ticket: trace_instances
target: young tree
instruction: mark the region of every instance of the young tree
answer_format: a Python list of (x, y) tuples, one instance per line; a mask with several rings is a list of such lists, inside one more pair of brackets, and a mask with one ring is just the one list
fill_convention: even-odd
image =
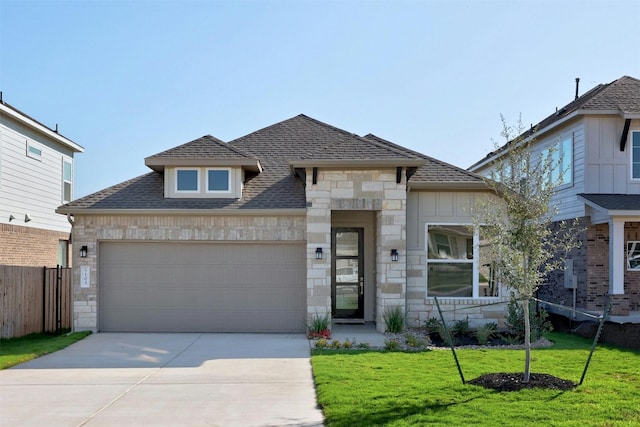
[(496, 149), (496, 158), (491, 164), (485, 183), (497, 197), (489, 197), (478, 200), (472, 211), (475, 225), (481, 227), (481, 240), (491, 245), (500, 280), (515, 291), (524, 314), (525, 332), (525, 364), (523, 382), (530, 382), (531, 332), (529, 302), (550, 272), (563, 268), (568, 251), (578, 246), (579, 220), (558, 222), (552, 230), (550, 225), (559, 208), (551, 203), (555, 187), (560, 185), (563, 173), (558, 173), (562, 163), (554, 146), (536, 152), (533, 129), (526, 134), (519, 119), (517, 127), (509, 127), (501, 115), (503, 127), (502, 135), (507, 144)]

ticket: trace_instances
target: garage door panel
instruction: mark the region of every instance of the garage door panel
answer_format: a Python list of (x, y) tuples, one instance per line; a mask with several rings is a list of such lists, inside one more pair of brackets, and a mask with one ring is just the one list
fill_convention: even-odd
[(99, 303), (100, 329), (104, 331), (193, 332), (285, 332), (302, 331), (306, 312), (306, 250), (303, 244), (207, 243), (121, 243), (109, 242), (100, 244)]

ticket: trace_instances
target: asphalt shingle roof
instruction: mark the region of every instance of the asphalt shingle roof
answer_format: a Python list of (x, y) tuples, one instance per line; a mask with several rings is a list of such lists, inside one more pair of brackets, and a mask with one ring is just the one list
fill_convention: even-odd
[(482, 177), (395, 144), (373, 135), (362, 137), (334, 127), (303, 115), (299, 115), (259, 130), (227, 143), (209, 135), (151, 156), (146, 159), (167, 159), (167, 165), (173, 159), (258, 159), (262, 167), (261, 173), (246, 172), (242, 199), (198, 198), (164, 198), (163, 172), (159, 171), (149, 173), (102, 190), (64, 205), (61, 210), (87, 209), (305, 209), (306, 205), (304, 182), (292, 173), (290, 162), (304, 160), (314, 161), (321, 160), (353, 161), (355, 165), (360, 161), (383, 160), (397, 160), (399, 165), (413, 163), (423, 164), (411, 178), (410, 182), (482, 182)]
[(631, 210), (635, 211), (640, 210), (640, 195), (636, 194), (583, 194), (577, 194), (583, 198), (607, 210)]
[(436, 159), (410, 150), (404, 147), (399, 146), (383, 139), (372, 134), (367, 134), (365, 138), (377, 141), (394, 147), (399, 150), (403, 150), (414, 154), (425, 160), (425, 164), (417, 169), (414, 175), (411, 176), (410, 183), (441, 183), (445, 182), (450, 183), (484, 183), (483, 178), (478, 175)]
[[(640, 80), (636, 78), (628, 76), (624, 76), (610, 83), (598, 85), (545, 118), (529, 130), (520, 135), (515, 139), (527, 138), (535, 132), (542, 130), (576, 111), (593, 112), (608, 111), (626, 114), (640, 113)], [(505, 144), (496, 151), (489, 154), (483, 159), (471, 166), (470, 169), (501, 152), (508, 144)]]

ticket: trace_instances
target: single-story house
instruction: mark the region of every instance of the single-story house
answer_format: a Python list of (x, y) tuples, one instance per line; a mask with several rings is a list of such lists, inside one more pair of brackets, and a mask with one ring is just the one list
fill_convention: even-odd
[(480, 176), (371, 135), (359, 136), (301, 114), (226, 143), (209, 135), (145, 158), (150, 172), (66, 204), (56, 210), (73, 220), (73, 241), (79, 250), (74, 265), (74, 329), (101, 331), (210, 332), (301, 332), (309, 319), (327, 314), (336, 322), (375, 322), (377, 329), (384, 332), (383, 311), (396, 305), (406, 312), (409, 324), (416, 326), (437, 315), (435, 295), (449, 320), (469, 319), (471, 324), (503, 321), (504, 312), (510, 294), (494, 281), (483, 259), (478, 233), (470, 230), (470, 211), (477, 197), (489, 192)]

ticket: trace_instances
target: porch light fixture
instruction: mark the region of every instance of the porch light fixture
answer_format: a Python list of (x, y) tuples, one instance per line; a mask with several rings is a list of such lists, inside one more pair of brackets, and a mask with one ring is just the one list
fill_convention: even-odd
[(86, 258), (88, 253), (88, 247), (85, 245), (80, 248), (80, 257), (82, 258)]
[(399, 258), (398, 250), (396, 249), (391, 249), (390, 255), (393, 262), (397, 262)]
[(316, 259), (320, 260), (321, 259), (323, 258), (323, 249), (321, 247), (317, 247), (315, 253)]

